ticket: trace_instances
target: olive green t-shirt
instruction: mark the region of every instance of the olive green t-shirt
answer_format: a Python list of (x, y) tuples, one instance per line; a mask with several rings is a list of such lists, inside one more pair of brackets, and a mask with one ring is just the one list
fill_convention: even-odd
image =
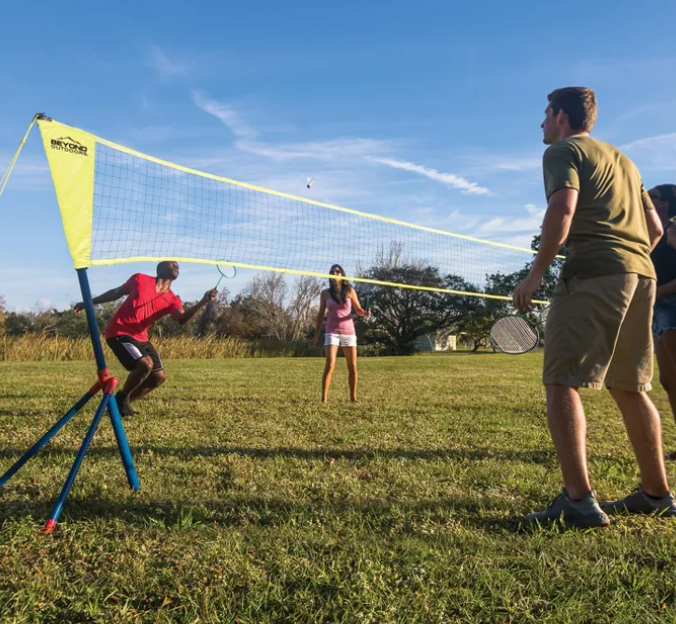
[(568, 251), (561, 277), (568, 278), (575, 275), (580, 279), (622, 273), (636, 273), (645, 277), (656, 278), (650, 256), (651, 250), (645, 211), (653, 209), (653, 205), (642, 184), (640, 174), (633, 162), (615, 147), (586, 135), (575, 135), (552, 144), (545, 152), (543, 159), (544, 181), (547, 199), (557, 190), (570, 187), (579, 191), (578, 202), (566, 244)]

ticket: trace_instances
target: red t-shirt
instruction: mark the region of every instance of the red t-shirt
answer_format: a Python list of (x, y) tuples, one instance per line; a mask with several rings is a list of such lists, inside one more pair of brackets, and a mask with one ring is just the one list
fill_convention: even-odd
[(129, 278), (122, 288), (129, 295), (106, 327), (105, 338), (107, 339), (123, 335), (127, 335), (141, 342), (148, 342), (148, 336), (147, 331), (157, 320), (182, 308), (182, 300), (170, 290), (163, 292), (156, 291), (156, 278), (138, 273)]

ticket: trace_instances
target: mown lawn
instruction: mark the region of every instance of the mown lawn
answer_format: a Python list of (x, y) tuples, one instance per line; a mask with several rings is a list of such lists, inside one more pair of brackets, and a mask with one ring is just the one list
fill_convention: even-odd
[[(142, 414), (125, 422), (143, 491), (134, 494), (127, 487), (109, 422), (104, 421), (76, 482), (56, 532), (50, 536), (38, 533), (62, 484), (92, 413), (93, 405), (9, 482), (0, 496), (0, 622), (175, 622), (179, 623), (386, 622), (676, 622), (676, 522), (651, 518), (618, 518), (610, 529), (599, 531), (532, 530), (521, 523), (522, 514), (547, 504), (561, 485), (545, 422), (539, 355), (460, 354), (360, 360), (361, 405), (349, 404), (343, 360), (339, 362), (329, 407), (318, 403), (321, 359), (167, 360), (168, 383), (142, 405)], [(94, 381), (93, 363), (0, 363), (0, 473), (10, 466)], [(599, 498), (623, 495), (637, 484), (637, 470), (618, 414), (605, 393), (584, 392), (588, 416), (592, 475)], [(667, 448), (676, 448), (676, 432), (662, 391), (651, 393), (663, 414)]]

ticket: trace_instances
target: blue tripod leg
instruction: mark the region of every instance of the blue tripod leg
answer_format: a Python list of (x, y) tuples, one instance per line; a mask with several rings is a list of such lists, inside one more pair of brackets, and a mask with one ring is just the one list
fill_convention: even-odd
[(108, 405), (108, 409), (119, 450), (121, 455), (129, 485), (134, 491), (140, 491), (140, 483), (136, 471), (117, 403), (115, 396), (111, 395)]
[(93, 420), (89, 428), (70, 471), (49, 518), (43, 530), (44, 533), (50, 533), (54, 530), (69, 492), (80, 468), (85, 455), (89, 447), (110, 399), (110, 395), (105, 393), (97, 409)]
[(20, 470), (24, 464), (34, 456), (60, 431), (95, 394), (91, 389), (74, 405), (71, 408), (59, 421), (4, 474), (0, 479), (0, 489), (4, 486), (14, 474)]

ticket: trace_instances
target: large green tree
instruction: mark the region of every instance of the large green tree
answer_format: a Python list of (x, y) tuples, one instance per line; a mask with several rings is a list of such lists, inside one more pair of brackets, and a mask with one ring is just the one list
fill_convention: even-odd
[[(356, 288), (363, 305), (371, 308), (371, 316), (360, 324), (363, 343), (379, 344), (388, 351), (400, 354), (411, 354), (414, 350), (414, 343), (419, 337), (450, 329), (461, 319), (474, 313), (481, 307), (481, 300), (473, 297), (423, 290), (362, 285)], [(380, 264), (362, 272), (363, 277), (380, 281), (463, 291), (475, 291), (475, 287), (459, 277), (452, 275), (442, 276), (436, 267), (404, 263), (391, 266)]]

